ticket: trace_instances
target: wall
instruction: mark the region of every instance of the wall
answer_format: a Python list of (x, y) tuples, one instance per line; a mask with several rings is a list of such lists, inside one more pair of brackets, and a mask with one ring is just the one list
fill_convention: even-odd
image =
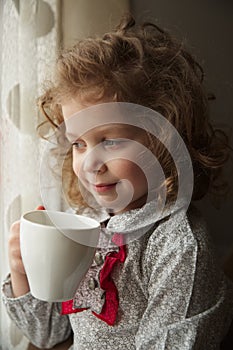
[(61, 2), (61, 25), (63, 46), (68, 47), (74, 44), (77, 39), (81, 39), (85, 37), (102, 34), (112, 29), (119, 21), (119, 19), (123, 13), (129, 11), (129, 0), (100, 0), (96, 1), (90, 0), (66, 0)]
[[(131, 9), (137, 20), (149, 20), (169, 30), (181, 39), (183, 39), (202, 65), (206, 73), (206, 84), (209, 90), (215, 94), (217, 98), (212, 104), (211, 113), (214, 121), (229, 124), (233, 131), (233, 47), (232, 43), (233, 39), (233, 2), (230, 0), (178, 0), (174, 1), (170, 0), (131, 0)], [(208, 200), (204, 200), (199, 206), (205, 216), (219, 253), (222, 258), (233, 248), (233, 194), (229, 199), (224, 202), (220, 210), (210, 207)], [(233, 188), (233, 173), (231, 168), (228, 172), (228, 176)]]

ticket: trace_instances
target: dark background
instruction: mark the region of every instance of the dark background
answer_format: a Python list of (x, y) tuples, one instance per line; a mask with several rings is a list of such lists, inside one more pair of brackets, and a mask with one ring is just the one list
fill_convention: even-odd
[[(140, 0), (130, 0), (131, 10), (137, 21), (152, 21), (163, 28), (168, 30), (184, 41), (189, 49), (196, 57), (203, 67), (206, 74), (205, 83), (209, 91), (215, 94), (216, 100), (212, 102), (210, 108), (213, 121), (222, 124), (228, 124), (233, 131), (233, 19), (233, 0)], [(197, 205), (201, 208), (206, 219), (211, 233), (215, 241), (220, 258), (223, 259), (233, 248), (233, 189), (230, 197), (222, 203), (221, 208), (217, 210), (210, 203), (207, 198)], [(233, 168), (228, 168), (228, 177), (229, 181), (233, 187)], [(233, 146), (233, 139), (230, 144)]]

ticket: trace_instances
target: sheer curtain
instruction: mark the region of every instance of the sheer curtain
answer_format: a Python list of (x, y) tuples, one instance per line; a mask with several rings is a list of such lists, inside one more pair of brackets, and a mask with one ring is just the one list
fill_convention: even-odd
[[(39, 93), (39, 87), (44, 79), (45, 73), (54, 60), (59, 37), (58, 24), (58, 0), (45, 1), (29, 0), (8, 0), (1, 2), (1, 121), (1, 215), (0, 223), (1, 227), (1, 280), (8, 273), (7, 252), (7, 244), (10, 224), (14, 221), (18, 220), (24, 211), (34, 208), (40, 201), (38, 174), (41, 144), (36, 134), (35, 127), (38, 123), (38, 116), (35, 104), (35, 100)], [(1, 340), (3, 349), (25, 349), (27, 341), (7, 317), (1, 304)]]
[[(85, 36), (103, 32), (115, 25), (122, 13), (129, 9), (129, 0), (100, 0), (96, 1), (88, 0), (0, 0), (0, 7), (0, 133), (0, 245), (1, 249), (0, 260), (0, 276), (2, 281), (9, 271), (7, 252), (7, 244), (10, 226), (13, 221), (18, 220), (23, 212), (34, 208), (41, 203), (39, 177), (39, 166), (44, 144), (38, 137), (35, 130), (36, 126), (39, 122), (39, 117), (36, 108), (35, 99), (40, 93), (40, 88), (45, 77), (49, 76), (59, 47), (62, 42), (64, 47), (72, 44), (75, 40)], [(0, 344), (3, 350), (23, 350), (27, 348), (28, 341), (8, 318), (3, 307), (0, 302)], [(52, 196), (55, 209), (59, 208), (59, 197)]]

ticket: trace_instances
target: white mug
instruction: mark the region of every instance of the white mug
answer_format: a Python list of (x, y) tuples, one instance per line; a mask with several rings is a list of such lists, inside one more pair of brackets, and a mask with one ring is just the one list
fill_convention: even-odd
[(79, 284), (85, 275), (92, 263), (96, 248), (98, 244), (100, 229), (100, 224), (95, 220), (88, 217), (67, 213), (55, 211), (36, 210), (28, 212), (21, 217), (20, 234), (20, 242), (22, 258), (32, 295), (37, 298), (46, 301), (64, 301), (72, 299), (74, 296)]

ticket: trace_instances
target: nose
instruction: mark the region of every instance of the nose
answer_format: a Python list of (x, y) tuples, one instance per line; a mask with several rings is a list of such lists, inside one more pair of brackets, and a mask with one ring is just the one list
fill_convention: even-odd
[(105, 172), (107, 167), (103, 160), (104, 158), (101, 154), (101, 150), (99, 149), (92, 150), (93, 150), (89, 151), (83, 161), (82, 168), (84, 172), (95, 173), (101, 173)]

